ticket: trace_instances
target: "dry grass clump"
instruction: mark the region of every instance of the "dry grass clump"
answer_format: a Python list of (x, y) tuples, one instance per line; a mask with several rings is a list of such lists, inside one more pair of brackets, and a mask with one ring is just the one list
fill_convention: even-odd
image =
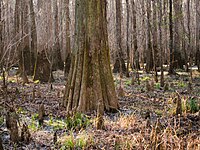
[[(98, 140), (111, 148), (123, 150), (145, 149), (162, 150), (183, 150), (181, 149), (195, 150), (200, 148), (200, 133), (196, 132), (188, 131), (186, 130), (191, 130), (187, 123), (190, 121), (180, 116), (176, 116), (169, 118), (162, 118), (158, 119), (155, 123), (150, 122), (150, 126), (145, 126), (145, 120), (141, 121), (141, 118), (137, 118), (136, 116), (132, 115), (120, 115), (117, 120), (113, 121), (106, 119), (105, 121), (106, 131), (101, 131), (102, 139), (99, 134)], [(195, 122), (192, 123), (195, 124)], [(94, 136), (95, 138), (95, 133)]]

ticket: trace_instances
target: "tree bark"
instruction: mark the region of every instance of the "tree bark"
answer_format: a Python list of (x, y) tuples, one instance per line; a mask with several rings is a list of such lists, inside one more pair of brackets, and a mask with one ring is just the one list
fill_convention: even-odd
[(120, 74), (124, 73), (124, 74), (126, 73), (126, 69), (125, 62), (123, 58), (122, 46), (121, 31), (121, 20), (122, 16), (121, 16), (122, 11), (122, 7), (121, 0), (115, 0), (116, 4), (116, 32), (117, 46), (117, 50), (115, 52), (115, 57), (116, 57), (115, 59), (113, 71), (115, 73), (122, 73)]
[(169, 31), (170, 29), (169, 35), (170, 33), (169, 37), (170, 39), (168, 40), (170, 40), (169, 44), (170, 54), (170, 61), (168, 73), (171, 74), (175, 74), (174, 65), (174, 50), (173, 41), (174, 43), (173, 36), (173, 20), (172, 16), (173, 18), (172, 14), (173, 16), (172, 10), (173, 12), (172, 7), (173, 5), (172, 0), (169, 0)]
[(190, 20), (191, 20), (190, 13), (190, 0), (187, 0), (187, 23), (188, 37), (187, 54), (186, 52), (187, 55), (184, 57), (188, 57), (184, 60), (189, 60), (185, 62), (188, 63), (189, 61), (189, 65), (186, 70), (188, 73), (189, 71), (189, 67), (193, 65), (192, 64), (190, 60), (191, 58), (192, 60), (192, 56), (190, 55), (192, 55), (191, 48), (191, 35)]
[(140, 69), (139, 60), (138, 44), (137, 43), (137, 27), (136, 12), (136, 8), (134, 0), (130, 1), (132, 2), (132, 12), (133, 22), (132, 20), (133, 24), (133, 35), (132, 33), (133, 39), (133, 47), (134, 49), (132, 55), (133, 55), (132, 58), (133, 59), (132, 62), (132, 66), (133, 68), (138, 70)]
[(182, 20), (185, 20), (183, 19), (182, 6), (182, 0), (177, 0), (179, 1), (174, 1), (174, 15), (175, 13), (174, 22), (174, 26), (175, 32), (174, 37), (174, 41), (177, 41), (175, 42), (174, 43), (174, 68), (178, 68), (183, 69), (184, 61), (184, 60), (182, 57), (181, 49), (182, 51), (181, 44), (182, 39), (181, 41), (183, 31), (181, 23)]
[[(34, 54), (35, 59), (37, 56), (37, 32), (36, 27), (35, 14), (34, 9), (33, 0), (29, 0), (29, 4), (30, 16), (30, 23), (31, 21), (30, 26), (31, 26), (30, 29), (31, 33), (30, 31), (30, 50), (32, 54)], [(34, 67), (35, 62), (32, 63), (34, 63), (33, 65)]]
[(3, 47), (3, 29), (2, 16), (1, 17), (2, 13), (1, 14), (2, 10), (2, 0), (0, 0), (0, 44), (1, 42), (0, 47), (0, 69), (2, 69), (2, 65), (3, 61), (2, 61)]
[(75, 17), (75, 43), (74, 48), (72, 52), (72, 62), (66, 86), (65, 97), (65, 102), (67, 107), (67, 111), (73, 111), (86, 112), (96, 110), (102, 114), (104, 110), (110, 111), (115, 110), (119, 108), (118, 99), (117, 100), (114, 84), (110, 66), (109, 49), (108, 44), (106, 12), (106, 0), (96, 1), (98, 0), (87, 1), (89, 0), (76, 0)]
[(27, 19), (28, 10), (27, 3), (22, 3), (22, 1), (20, 0), (16, 0), (15, 7), (15, 12), (14, 16), (15, 16), (14, 20), (14, 24), (15, 30), (14, 28), (16, 40), (16, 46), (19, 63), (19, 71), (21, 76), (23, 80), (23, 83), (28, 83), (27, 72), (30, 73), (29, 70), (25, 70), (29, 68), (30, 68), (29, 63), (31, 59), (29, 58), (26, 63), (25, 56), (27, 53), (29, 57), (29, 39), (27, 35), (29, 31), (28, 30), (27, 23), (26, 25), (24, 24), (28, 22), (27, 21), (28, 17)]
[(36, 27), (35, 14), (34, 9), (33, 0), (29, 0), (29, 4), (30, 18), (30, 32), (31, 30), (30, 35), (30, 40), (29, 45), (31, 57), (33, 57), (33, 59), (30, 63), (33, 68), (32, 67), (33, 73), (33, 78), (35, 75), (35, 73), (37, 65), (37, 58), (38, 60), (37, 56), (38, 58), (37, 53), (38, 55), (37, 46), (37, 31)]
[(163, 13), (162, 8), (163, 5), (162, 0), (160, 0), (159, 3), (159, 38), (160, 52), (160, 62), (161, 70), (160, 85), (162, 87), (164, 87), (164, 72), (163, 65), (164, 55), (162, 42), (163, 42), (162, 26), (163, 21), (162, 18)]
[[(25, 82), (27, 82), (27, 75), (33, 75), (34, 71), (35, 61), (36, 56), (37, 42), (36, 27), (34, 19), (35, 19), (34, 15), (33, 4), (32, 0), (28, 1), (16, 0), (15, 7), (15, 16), (14, 20), (16, 43), (16, 48), (18, 53), (19, 65), (20, 74)], [(29, 28), (29, 23), (32, 26), (30, 27)], [(30, 17), (29, 15), (30, 13)]]
[(151, 1), (147, 1), (147, 42), (146, 57), (146, 68), (145, 68), (147, 73), (148, 73), (152, 70), (154, 65), (153, 62), (153, 54), (152, 50), (151, 35), (151, 25), (150, 21), (151, 11)]
[(64, 64), (63, 66), (63, 62), (61, 58), (61, 53), (60, 48), (59, 37), (58, 22), (58, 9), (57, 0), (52, 0), (53, 17), (52, 26), (53, 30), (52, 28), (53, 36), (53, 42), (51, 58), (52, 68), (53, 70), (57, 70), (58, 69), (63, 70)]
[(129, 18), (130, 20), (129, 16), (130, 18), (130, 13), (129, 0), (126, 0), (126, 5), (127, 15), (126, 30), (126, 39), (127, 37), (126, 42), (127, 57), (127, 62), (126, 73), (126, 77), (129, 77), (129, 70), (130, 58), (130, 54), (129, 39)]
[(199, 0), (196, 0), (196, 62), (198, 69), (199, 73), (200, 71), (200, 5), (198, 4), (200, 4)]
[(157, 66), (159, 65), (158, 62), (158, 48), (157, 33), (158, 35), (157, 28), (157, 2), (155, 1), (153, 1), (153, 56), (154, 64), (153, 62), (154, 66), (154, 78), (155, 82), (159, 82), (158, 81)]
[(4, 150), (3, 145), (3, 143), (0, 135), (0, 150)]
[(67, 75), (69, 73), (71, 60), (71, 51), (70, 36), (70, 19), (69, 14), (70, 16), (69, 11), (69, 0), (64, 0), (64, 5), (66, 6), (65, 11), (65, 15), (66, 19), (65, 23), (66, 29), (66, 47), (65, 62), (65, 75)]

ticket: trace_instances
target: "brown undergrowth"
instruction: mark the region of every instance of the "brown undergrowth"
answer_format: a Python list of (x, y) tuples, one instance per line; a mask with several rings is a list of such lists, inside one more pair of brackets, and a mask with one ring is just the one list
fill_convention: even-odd
[[(189, 84), (189, 78), (186, 74), (182, 73), (178, 76), (165, 76), (165, 83), (169, 86), (166, 89), (161, 87), (159, 83), (152, 82), (152, 75), (140, 74), (140, 86), (136, 83), (133, 84), (132, 77), (126, 78), (118, 79), (118, 75), (114, 75), (116, 87), (120, 86), (124, 92), (123, 97), (119, 97), (120, 105), (120, 110), (116, 114), (105, 112), (104, 117), (104, 126), (103, 130), (96, 130), (96, 113), (82, 114), (74, 114), (70, 116), (61, 105), (65, 82), (61, 72), (56, 72), (55, 77), (55, 81), (52, 85), (46, 84), (41, 84), (38, 82), (32, 82), (23, 85), (17, 77), (9, 77), (7, 83), (7, 90), (5, 96), (5, 90), (1, 88), (0, 93), (0, 132), (4, 149), (90, 149), (104, 149), (109, 150), (120, 149), (124, 150), (145, 149), (165, 150), (166, 149), (181, 149), (193, 150), (200, 149), (200, 116), (199, 112), (200, 96), (200, 75), (196, 72), (193, 73), (193, 82)], [(10, 131), (6, 126), (6, 115), (11, 108), (19, 117), (17, 121), (19, 140), (16, 144), (10, 140)], [(26, 130), (29, 136), (25, 143), (20, 139), (21, 133)], [(177, 104), (183, 114), (177, 113)], [(40, 113), (41, 106), (44, 107), (44, 112)], [(42, 116), (42, 123), (38, 123)], [(181, 101), (181, 106), (177, 103)], [(2, 79), (0, 83), (2, 86)]]

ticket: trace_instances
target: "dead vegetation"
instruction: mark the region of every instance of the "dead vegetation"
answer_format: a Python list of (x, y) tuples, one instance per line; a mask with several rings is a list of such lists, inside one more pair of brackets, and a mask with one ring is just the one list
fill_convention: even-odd
[[(182, 149), (195, 150), (200, 148), (200, 114), (199, 110), (200, 100), (200, 90), (199, 86), (200, 78), (200, 74), (193, 71), (193, 82), (190, 83), (187, 75), (180, 75), (179, 78), (171, 76), (165, 76), (165, 86), (162, 88), (159, 83), (153, 82), (153, 76), (146, 74), (140, 74), (140, 85), (133, 81), (132, 77), (128, 78), (122, 78), (115, 74), (115, 81), (116, 87), (119, 87), (118, 91), (120, 103), (120, 110), (116, 113), (110, 113), (106, 112), (101, 118), (97, 117), (97, 113), (93, 113), (85, 115), (81, 114), (67, 113), (65, 108), (61, 106), (62, 98), (64, 93), (59, 91), (64, 91), (64, 78), (61, 72), (54, 73), (55, 81), (52, 85), (52, 90), (49, 84), (42, 84), (34, 82), (30, 80), (29, 84), (25, 84), (15, 77), (9, 77), (5, 88), (0, 88), (0, 133), (2, 141), (0, 139), (0, 150), (2, 142), (4, 150), (9, 149), (120, 149), (124, 150), (129, 149)], [(97, 125), (97, 119), (101, 119), (100, 124)], [(1, 86), (4, 81), (0, 80)], [(123, 90), (122, 95), (120, 92)]]

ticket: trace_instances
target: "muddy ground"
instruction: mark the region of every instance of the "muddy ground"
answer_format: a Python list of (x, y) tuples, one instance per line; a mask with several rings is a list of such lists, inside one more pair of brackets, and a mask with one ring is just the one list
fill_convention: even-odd
[[(168, 87), (162, 88), (159, 83), (153, 82), (153, 75), (140, 72), (140, 84), (132, 81), (132, 77), (128, 78), (124, 77), (120, 78), (118, 74), (114, 75), (116, 90), (119, 94), (118, 90), (121, 84), (123, 91), (121, 97), (119, 97), (120, 108), (117, 113), (111, 113), (105, 112), (104, 119), (104, 130), (96, 130), (96, 116), (95, 112), (86, 114), (75, 114), (70, 117), (65, 108), (61, 106), (65, 84), (65, 80), (62, 71), (54, 72), (55, 81), (52, 86), (48, 83), (44, 84), (37, 82), (33, 82), (29, 79), (30, 83), (23, 85), (21, 79), (16, 75), (7, 76), (7, 93), (2, 87), (0, 91), (0, 133), (2, 140), (4, 150), (14, 149), (33, 150), (68, 149), (139, 149), (186, 149), (191, 150), (200, 149), (200, 117), (199, 113), (200, 103), (200, 73), (194, 70), (192, 84), (189, 73), (181, 71), (177, 72), (177, 75), (170, 76), (165, 74), (165, 82)], [(27, 124), (30, 135), (30, 140), (26, 142), (22, 140), (16, 144), (10, 140), (10, 131), (6, 126), (6, 116), (10, 109), (14, 110), (18, 117), (17, 125), (20, 137), (23, 124)], [(44, 103), (45, 114), (43, 124), (39, 126), (39, 107)], [(182, 99), (182, 115), (176, 115), (176, 103), (178, 96)], [(0, 81), (0, 86), (4, 84), (1, 76)], [(148, 90), (147, 83), (152, 87)]]

